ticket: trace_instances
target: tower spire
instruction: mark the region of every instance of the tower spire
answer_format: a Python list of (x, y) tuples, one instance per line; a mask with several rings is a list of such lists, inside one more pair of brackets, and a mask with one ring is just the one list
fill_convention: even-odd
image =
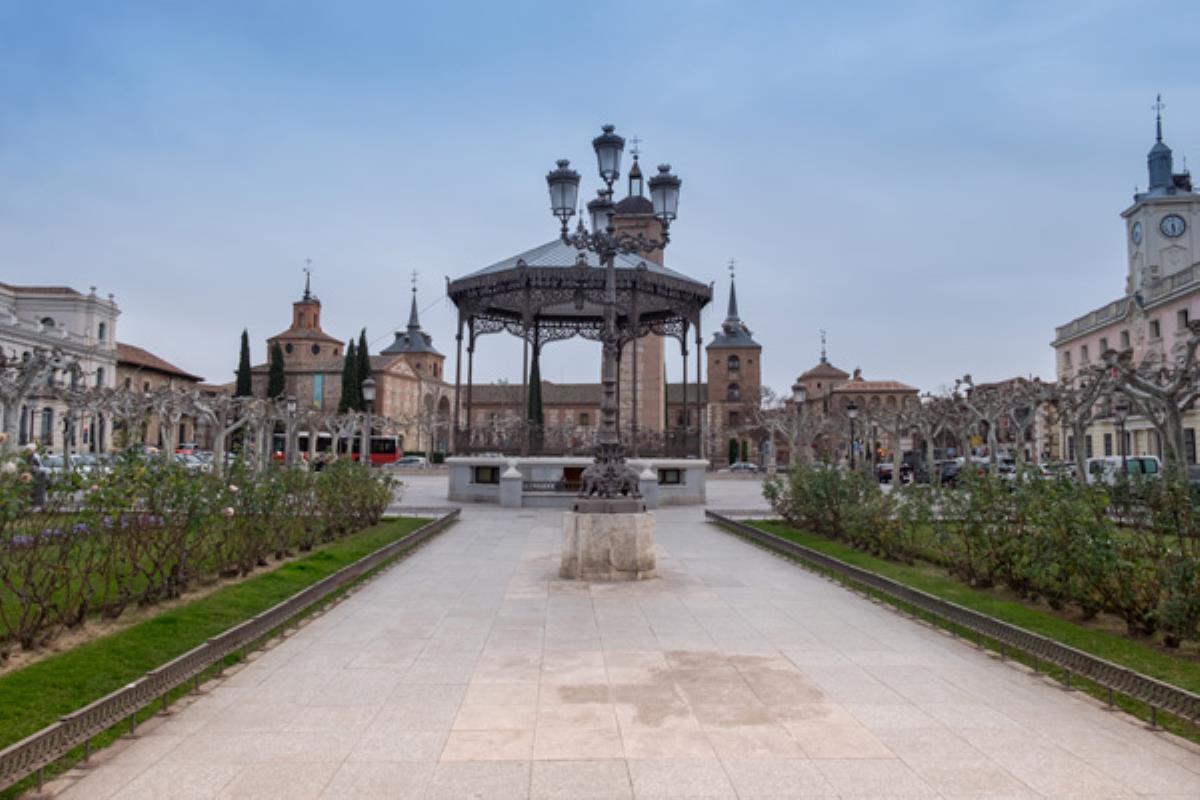
[(303, 300), (308, 301), (312, 299), (310, 282), (311, 274), (311, 258), (306, 258), (306, 266), (303, 270), (305, 274), (305, 287), (303, 296)]
[(415, 269), (412, 273), (412, 294), (410, 314), (408, 325), (409, 330), (420, 330), (417, 301), (417, 289), (418, 273)]
[(1163, 142), (1162, 133), (1162, 122), (1161, 111), (1166, 107), (1158, 94), (1153, 108), (1156, 112), (1156, 140), (1147, 157), (1149, 178), (1148, 187), (1148, 194), (1174, 194), (1173, 169), (1173, 158), (1171, 149)]
[(824, 329), (820, 329), (821, 349), (820, 363), (827, 363), (826, 344), (826, 332)]
[(731, 258), (728, 267), (730, 274), (730, 293), (727, 312), (726, 322), (735, 322), (739, 320), (736, 292), (735, 277), (736, 260)]
[(1162, 102), (1161, 97), (1161, 93), (1159, 93), (1156, 98), (1156, 102), (1153, 107), (1156, 112), (1156, 142), (1162, 142), (1162, 122), (1161, 111), (1166, 106)]

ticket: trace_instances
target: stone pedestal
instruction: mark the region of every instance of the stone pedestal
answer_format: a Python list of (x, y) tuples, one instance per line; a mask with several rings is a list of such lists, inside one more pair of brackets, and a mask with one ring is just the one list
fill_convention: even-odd
[(502, 507), (515, 508), (522, 508), (523, 480), (523, 475), (517, 468), (515, 462), (511, 462), (500, 477), (500, 503)]
[(655, 519), (653, 512), (623, 513), (589, 513), (569, 511), (564, 514), (560, 576), (569, 579), (604, 581), (638, 580), (656, 577), (655, 541), (654, 537)]

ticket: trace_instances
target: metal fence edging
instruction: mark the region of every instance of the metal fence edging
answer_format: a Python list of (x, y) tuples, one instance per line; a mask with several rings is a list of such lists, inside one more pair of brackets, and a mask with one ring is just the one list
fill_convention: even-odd
[(784, 552), (821, 569), (843, 577), (931, 615), (941, 620), (964, 628), (1038, 660), (1058, 666), (1070, 675), (1086, 678), (1103, 687), (1147, 704), (1154, 714), (1163, 710), (1195, 723), (1200, 721), (1200, 695), (1172, 685), (1035, 633), (877, 574), (711, 510), (706, 510), (706, 517), (729, 530), (774, 550)]
[(198, 646), (149, 671), (140, 678), (90, 703), (27, 737), (0, 750), (0, 789), (5, 789), (52, 764), (75, 747), (86, 744), (94, 737), (126, 719), (132, 720), (137, 713), (174, 689), (195, 678), (231, 654), (261, 639), (325, 598), (397, 556), (418, 546), (446, 527), (460, 515), (460, 509), (453, 508), (404, 537), (381, 547), (285, 599), (274, 606), (215, 636)]

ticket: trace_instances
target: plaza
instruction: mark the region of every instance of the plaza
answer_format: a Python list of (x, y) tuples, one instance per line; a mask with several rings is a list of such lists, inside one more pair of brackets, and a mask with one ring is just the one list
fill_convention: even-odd
[[(882, 606), (706, 524), (697, 506), (657, 511), (658, 579), (634, 583), (585, 583), (558, 579), (561, 511), (467, 504), (455, 525), (330, 609), (100, 754), (47, 788), (63, 798), (340, 797), (1068, 797), (1194, 797), (1200, 794), (1200, 749)], [(765, 509), (758, 480), (710, 480), (708, 508)], [(446, 477), (438, 474), (409, 478), (398, 510), (445, 506)]]

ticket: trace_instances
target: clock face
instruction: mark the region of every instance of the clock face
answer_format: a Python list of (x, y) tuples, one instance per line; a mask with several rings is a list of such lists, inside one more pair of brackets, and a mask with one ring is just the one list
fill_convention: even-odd
[(1142, 224), (1140, 221), (1133, 224), (1131, 231), (1131, 239), (1135, 245), (1140, 245), (1142, 241)]
[(1182, 216), (1175, 214), (1171, 214), (1164, 217), (1160, 223), (1160, 230), (1166, 236), (1172, 238), (1176, 238), (1182, 235), (1186, 229), (1186, 223)]

